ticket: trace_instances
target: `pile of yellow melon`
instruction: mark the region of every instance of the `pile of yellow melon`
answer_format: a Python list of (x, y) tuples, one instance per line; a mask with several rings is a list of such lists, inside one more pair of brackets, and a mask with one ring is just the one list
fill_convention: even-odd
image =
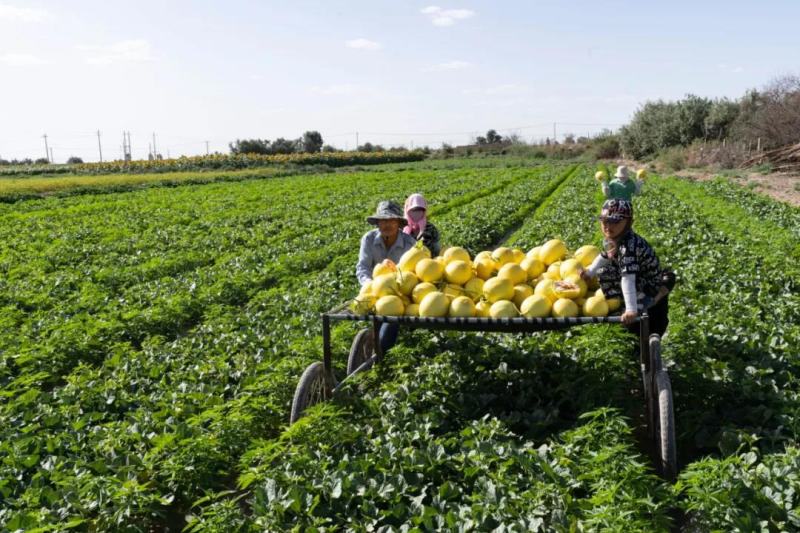
[(606, 299), (595, 280), (583, 281), (581, 271), (590, 265), (600, 251), (596, 246), (584, 245), (570, 255), (565, 242), (553, 239), (524, 253), (520, 248), (501, 247), (491, 251), (481, 251), (473, 259), (465, 249), (458, 247), (447, 248), (441, 256), (432, 258), (429, 250), (420, 244), (405, 253), (397, 264), (387, 260), (375, 266), (372, 280), (364, 285), (350, 307), (353, 313), (397, 316), (444, 317), (547, 317), (606, 316), (620, 307), (620, 299)]

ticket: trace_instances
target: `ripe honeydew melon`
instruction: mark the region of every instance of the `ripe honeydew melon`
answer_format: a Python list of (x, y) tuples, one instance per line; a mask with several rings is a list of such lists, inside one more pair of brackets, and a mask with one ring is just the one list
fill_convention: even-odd
[(564, 317), (578, 317), (579, 311), (577, 304), (572, 299), (560, 298), (554, 302), (552, 308), (552, 316), (559, 318)]
[(525, 260), (526, 255), (524, 251), (518, 248), (514, 248), (512, 249), (513, 257), (513, 262), (517, 264), (519, 264), (524, 258)]
[(398, 271), (395, 275), (396, 280), (398, 285), (399, 292), (404, 295), (411, 295), (412, 291), (419, 281), (416, 275), (412, 272), (408, 272)]
[(397, 295), (387, 295), (379, 298), (375, 304), (375, 311), (377, 315), (396, 316), (402, 316), (405, 310), (403, 302)]
[(551, 264), (543, 274), (544, 278), (550, 279), (554, 281), (558, 281), (561, 280), (560, 269), (560, 261)]
[(491, 317), (496, 318), (511, 318), (519, 316), (519, 312), (514, 303), (509, 300), (499, 300), (491, 305), (489, 312)]
[(420, 281), (433, 283), (442, 279), (444, 272), (444, 264), (434, 259), (425, 258), (420, 260), (416, 265), (415, 272)]
[(530, 318), (543, 318), (550, 315), (552, 306), (550, 300), (544, 296), (537, 294), (533, 294), (524, 300), (520, 307), (520, 311), (523, 316)]
[(496, 267), (494, 260), (490, 257), (481, 257), (476, 259), (473, 265), (477, 276), (478, 277), (483, 280), (488, 280), (494, 274)]
[(419, 317), (443, 317), (447, 315), (449, 308), (449, 300), (443, 293), (436, 291), (427, 294), (419, 304)]
[(518, 284), (514, 286), (514, 294), (512, 300), (517, 307), (520, 308), (525, 299), (534, 294), (533, 288), (526, 284)]
[(359, 296), (365, 296), (372, 295), (372, 280), (370, 280), (361, 286), (359, 293)]
[(378, 298), (390, 295), (397, 295), (400, 293), (398, 284), (394, 272), (377, 277), (372, 280), (372, 294)]
[(423, 300), (424, 296), (432, 292), (436, 292), (437, 288), (434, 284), (427, 282), (422, 282), (415, 286), (411, 294), (413, 302), (418, 304)]
[(567, 253), (567, 248), (565, 243), (559, 239), (551, 239), (544, 244), (539, 252), (539, 258), (548, 266), (562, 259)]
[(514, 263), (507, 263), (500, 268), (496, 277), (511, 280), (512, 285), (516, 285), (527, 281), (528, 275), (526, 271), (518, 264)]
[(537, 258), (531, 257), (527, 257), (521, 261), (520, 265), (527, 273), (528, 280), (532, 280), (536, 278), (542, 274), (545, 270), (544, 263)]
[(415, 303), (413, 303), (406, 306), (405, 309), (404, 315), (407, 316), (419, 316), (419, 304)]
[(538, 259), (536, 260), (542, 261), (541, 257), (539, 255), (542, 246), (538, 246), (533, 248), (527, 252), (526, 257), (532, 259)]
[(490, 311), (491, 305), (488, 301), (484, 300), (480, 300), (476, 305), (476, 317), (490, 317)]
[(513, 263), (515, 256), (514, 252), (510, 248), (504, 247), (499, 247), (492, 252), (491, 257), (496, 264), (497, 268), (499, 268), (508, 263)]
[(564, 280), (578, 286), (579, 290), (578, 297), (585, 297), (588, 291), (588, 286), (586, 282), (581, 278), (579, 274), (574, 274), (569, 276)]
[(600, 170), (596, 172), (594, 176), (597, 181), (604, 181), (608, 178), (607, 174), (604, 170)]
[(642, 180), (646, 179), (647, 175), (648, 174), (646, 169), (643, 168), (636, 171), (636, 177), (638, 180)]
[(594, 292), (594, 296), (597, 296), (605, 298), (605, 296), (601, 288), (599, 288)]
[(500, 300), (510, 300), (514, 294), (514, 286), (509, 279), (495, 277), (485, 281), (483, 288), (483, 296), (492, 304)]
[(561, 279), (566, 280), (573, 275), (579, 275), (582, 268), (581, 264), (578, 260), (574, 259), (566, 259), (560, 263), (559, 271)]
[(580, 287), (576, 284), (572, 283), (568, 281), (558, 281), (554, 283), (554, 292), (559, 299), (572, 299), (580, 297)]
[(613, 312), (617, 311), (621, 307), (622, 301), (620, 298), (610, 298), (606, 300), (608, 306), (609, 312)]
[(468, 281), (473, 275), (470, 262), (457, 259), (450, 261), (445, 268), (445, 277), (448, 283), (454, 283), (452, 284), (462, 285)]
[(469, 264), (472, 261), (467, 250), (461, 247), (449, 247), (444, 251), (443, 255), (444, 262), (448, 264), (453, 261), (463, 261)]
[(558, 298), (555, 292), (555, 283), (552, 279), (545, 278), (536, 285), (534, 289), (534, 294), (538, 294), (547, 298), (551, 303), (555, 302)]
[(468, 297), (464, 296), (460, 296), (453, 299), (450, 305), (449, 312), (449, 316), (454, 317), (474, 317), (476, 313), (476, 308), (474, 302)]
[(465, 294), (477, 302), (483, 294), (484, 280), (478, 277), (472, 277), (464, 286)]
[(584, 268), (588, 268), (599, 254), (601, 252), (599, 248), (593, 245), (585, 245), (577, 249), (573, 256)]
[(587, 298), (583, 306), (583, 315), (591, 317), (604, 317), (608, 315), (609, 311), (608, 303), (604, 297), (594, 296)]
[(419, 261), (423, 259), (430, 259), (431, 255), (430, 251), (425, 246), (415, 246), (402, 255), (397, 265), (399, 270), (406, 272), (414, 272)]
[(458, 297), (466, 296), (466, 292), (463, 286), (456, 284), (447, 284), (442, 292), (451, 300)]
[(397, 270), (397, 266), (391, 259), (386, 259), (378, 264), (373, 268), (373, 274), (372, 272), (373, 279), (383, 275), (390, 274), (394, 274)]

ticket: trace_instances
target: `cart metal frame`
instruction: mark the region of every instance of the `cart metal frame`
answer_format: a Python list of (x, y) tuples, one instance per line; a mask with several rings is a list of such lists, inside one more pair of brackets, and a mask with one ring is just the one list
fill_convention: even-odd
[[(323, 344), (323, 360), (312, 363), (306, 368), (297, 385), (292, 405), (290, 423), (296, 422), (303, 414), (307, 408), (322, 401), (330, 400), (349, 378), (368, 369), (383, 359), (384, 355), (377, 340), (381, 325), (385, 323), (400, 325), (407, 329), (415, 329), (523, 333), (563, 330), (576, 326), (591, 324), (622, 323), (620, 316), (559, 318), (478, 318), (428, 317), (365, 315), (354, 315), (343, 305), (321, 315)], [(640, 362), (645, 400), (648, 435), (653, 444), (655, 460), (660, 473), (667, 479), (674, 479), (677, 473), (674, 417), (671, 385), (667, 371), (661, 364), (661, 339), (657, 334), (650, 335), (648, 314), (638, 316)], [(350, 353), (348, 375), (340, 381), (336, 380), (333, 370), (331, 342), (331, 326), (334, 321), (368, 322), (373, 335), (368, 335), (368, 330), (363, 330), (357, 335)], [(375, 351), (370, 357), (353, 359), (354, 355), (371, 348)]]

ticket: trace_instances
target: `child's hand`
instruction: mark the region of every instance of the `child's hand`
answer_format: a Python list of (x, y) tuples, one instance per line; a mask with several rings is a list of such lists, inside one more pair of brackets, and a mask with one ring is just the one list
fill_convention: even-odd
[(622, 323), (626, 325), (631, 325), (629, 324), (635, 323), (634, 322), (638, 315), (638, 313), (634, 311), (628, 311), (626, 310), (621, 316)]

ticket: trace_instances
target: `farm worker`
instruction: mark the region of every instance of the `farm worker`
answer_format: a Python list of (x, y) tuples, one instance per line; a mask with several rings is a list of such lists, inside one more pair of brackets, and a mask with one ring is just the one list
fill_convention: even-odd
[(625, 164), (617, 167), (614, 177), (616, 178), (609, 182), (601, 181), (601, 188), (606, 198), (611, 199), (617, 198), (631, 202), (633, 196), (641, 193), (643, 181), (639, 180), (634, 181), (629, 178), (629, 170)]
[[(417, 241), (412, 235), (399, 230), (407, 223), (402, 210), (398, 204), (392, 201), (380, 201), (374, 214), (366, 219), (368, 223), (378, 227), (369, 231), (362, 237), (360, 244), (359, 258), (356, 268), (356, 276), (362, 286), (372, 279), (372, 273), (375, 266), (386, 259), (398, 262), (404, 253), (415, 246)], [(384, 354), (396, 341), (398, 330), (398, 324), (383, 323), (380, 329), (379, 338)]]
[(413, 236), (417, 241), (421, 240), (424, 246), (428, 248), (434, 257), (440, 255), (441, 247), (440, 243), (439, 232), (435, 225), (427, 220), (427, 202), (421, 194), (416, 193), (409, 196), (405, 201), (404, 210), (407, 223), (403, 230), (406, 234)]
[(599, 218), (603, 235), (605, 249), (581, 275), (586, 280), (597, 275), (603, 293), (608, 298), (622, 297), (624, 301), (624, 311), (621, 317), (624, 325), (631, 326), (640, 312), (647, 311), (649, 315), (651, 333), (664, 334), (668, 324), (668, 294), (675, 285), (675, 275), (671, 271), (661, 268), (658, 257), (645, 239), (633, 231), (633, 208), (631, 202), (619, 199), (609, 199), (603, 205)]

